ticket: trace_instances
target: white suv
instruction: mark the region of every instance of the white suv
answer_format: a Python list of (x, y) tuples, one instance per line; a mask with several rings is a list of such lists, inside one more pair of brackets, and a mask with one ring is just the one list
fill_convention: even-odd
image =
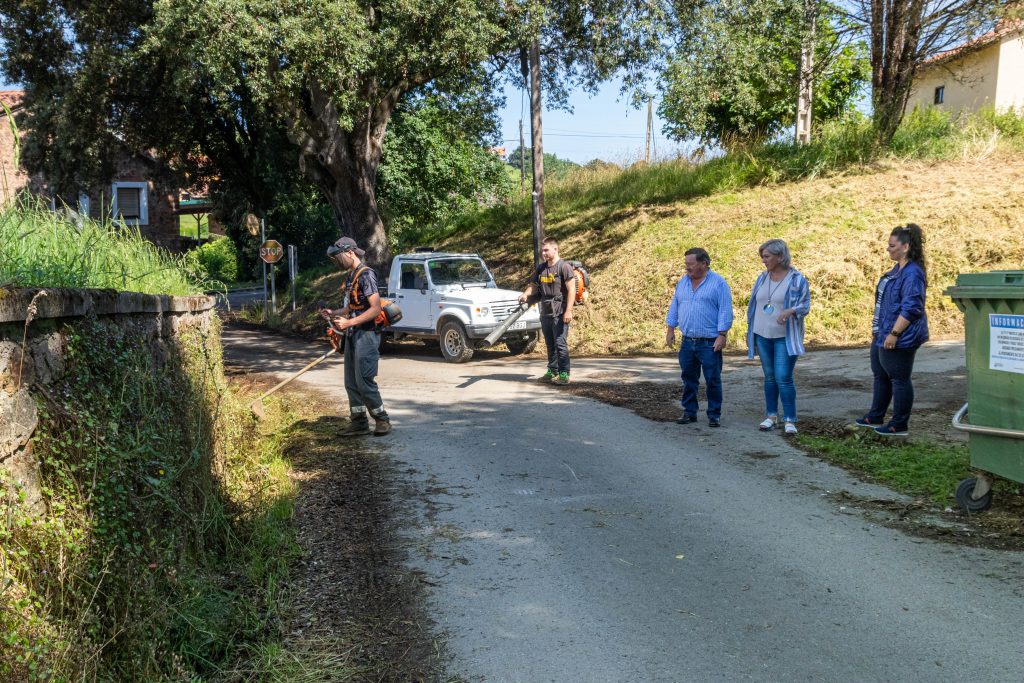
[[(385, 329), (385, 333), (397, 340), (404, 338), (435, 339), (439, 341), (443, 357), (450, 362), (462, 363), (470, 359), (485, 337), (518, 308), (519, 291), (499, 289), (484, 262), (477, 254), (458, 254), (429, 251), (398, 255), (392, 261), (387, 296), (398, 304), (403, 314), (397, 325)], [(537, 344), (541, 325), (537, 309), (533, 305), (500, 339), (513, 354), (530, 353)]]

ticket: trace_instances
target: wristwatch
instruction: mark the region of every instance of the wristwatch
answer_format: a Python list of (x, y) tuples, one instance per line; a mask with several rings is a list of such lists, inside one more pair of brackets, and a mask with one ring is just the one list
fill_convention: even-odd
[(898, 331), (894, 329), (890, 330), (890, 335), (898, 338), (902, 333), (902, 331)]

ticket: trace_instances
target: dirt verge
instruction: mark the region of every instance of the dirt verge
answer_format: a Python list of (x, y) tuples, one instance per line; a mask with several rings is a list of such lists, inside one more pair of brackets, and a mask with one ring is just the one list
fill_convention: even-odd
[(444, 647), (433, 635), (433, 625), (422, 606), (422, 584), (418, 577), (406, 569), (402, 545), (396, 534), (401, 522), (396, 499), (395, 472), (382, 451), (383, 445), (369, 437), (349, 439), (339, 436), (347, 421), (323, 415), (298, 423), (288, 437), (287, 453), (300, 489), (293, 519), (303, 558), (293, 572), (290, 588), (292, 615), (286, 630), (289, 644), (299, 650), (307, 642), (333, 642), (347, 649), (345, 659), (351, 681), (433, 681), (442, 676)]
[[(995, 492), (997, 502), (993, 508), (981, 514), (969, 514), (956, 506), (938, 507), (923, 499), (906, 503), (860, 498), (846, 491), (833, 494), (843, 511), (858, 512), (871, 521), (900, 530), (912, 536), (976, 547), (1016, 550), (1024, 550), (1024, 497), (1021, 486), (998, 481)], [(640, 416), (656, 422), (672, 422), (680, 415), (681, 386), (672, 383), (643, 381), (615, 381), (630, 378), (609, 376), (600, 381), (584, 380), (560, 388), (569, 393), (628, 409)], [(915, 432), (929, 435), (927, 440), (942, 444), (963, 443), (965, 436), (949, 428), (950, 415), (959, 407), (959, 398), (964, 392), (963, 384), (923, 374), (921, 379), (915, 378), (915, 384), (930, 388), (933, 395), (939, 387), (943, 389), (934, 408), (914, 411)], [(801, 418), (800, 429), (803, 434), (842, 438), (848, 434), (846, 421), (811, 416)], [(830, 459), (828, 455), (803, 449), (807, 455), (847, 469), (866, 481), (877, 483), (867, 474)], [(765, 452), (747, 453), (757, 460), (769, 460), (778, 456)], [(816, 380), (817, 384), (835, 387), (835, 378), (830, 375)], [(816, 386), (813, 379), (808, 386)], [(704, 389), (701, 384), (701, 402)]]

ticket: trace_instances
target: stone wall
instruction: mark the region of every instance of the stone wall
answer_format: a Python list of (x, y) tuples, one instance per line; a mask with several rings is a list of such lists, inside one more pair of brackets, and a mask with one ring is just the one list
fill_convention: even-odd
[(210, 328), (213, 314), (214, 298), (205, 296), (187, 297), (160, 296), (102, 290), (22, 289), (0, 289), (0, 475), (7, 473), (20, 485), (30, 507), (38, 511), (42, 504), (39, 482), (39, 461), (33, 456), (31, 439), (39, 423), (39, 406), (49, 400), (49, 386), (61, 378), (65, 370), (65, 337), (69, 329), (87, 319), (94, 319), (103, 326), (114, 326), (140, 333), (156, 359), (166, 358), (169, 346), (183, 326), (198, 326), (205, 330)]

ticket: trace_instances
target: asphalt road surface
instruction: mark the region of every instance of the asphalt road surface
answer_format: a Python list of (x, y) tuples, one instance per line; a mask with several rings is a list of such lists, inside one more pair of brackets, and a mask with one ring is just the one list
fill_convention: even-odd
[[(655, 423), (618, 408), (572, 396), (532, 381), (544, 368), (537, 362), (491, 354), (465, 365), (448, 365), (429, 352), (382, 360), (380, 382), (395, 428), (386, 447), (414, 492), (407, 531), (411, 568), (422, 572), (430, 586), (429, 605), (452, 656), (450, 672), (471, 681), (1013, 681), (1024, 680), (1022, 555), (926, 541), (874, 524), (845, 508), (828, 493), (846, 488), (863, 496), (896, 498), (892, 492), (855, 481), (843, 472), (792, 450), (779, 435), (756, 432), (757, 405), (736, 406), (740, 397), (757, 396), (759, 371), (742, 359), (727, 360), (723, 428)], [(292, 340), (229, 329), (225, 335), (228, 359), (256, 370), (294, 371), (321, 350)], [(626, 377), (673, 380), (677, 371), (671, 359), (593, 359), (575, 363), (574, 376), (614, 372)], [(848, 366), (866, 373), (863, 351), (813, 353), (802, 361), (797, 376)], [(339, 398), (340, 411), (345, 408), (340, 359), (307, 374), (308, 384)], [(963, 349), (938, 347), (924, 349), (920, 362), (956, 365)], [(862, 406), (844, 403), (842, 410), (852, 416)]]

